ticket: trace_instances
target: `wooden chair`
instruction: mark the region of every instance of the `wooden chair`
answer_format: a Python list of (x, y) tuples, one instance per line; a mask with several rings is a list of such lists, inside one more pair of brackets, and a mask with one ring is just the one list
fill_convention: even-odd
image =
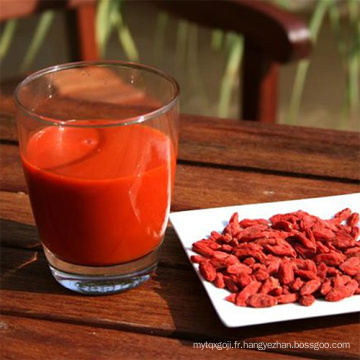
[(163, 9), (177, 16), (204, 26), (235, 32), (244, 36), (245, 44), (241, 80), (241, 100), (242, 108), (241, 119), (256, 120), (264, 122), (276, 122), (277, 102), (279, 65), (300, 60), (308, 56), (312, 47), (310, 33), (305, 23), (292, 14), (273, 5), (269, 1), (251, 0), (190, 0), (186, 1), (178, 0), (158, 0), (153, 2)]
[(65, 10), (66, 27), (69, 49), (70, 61), (87, 60), (95, 60), (99, 59), (96, 41), (95, 30), (96, 0), (0, 0), (0, 22), (13, 18), (18, 18), (25, 17), (47, 10), (54, 9)]
[[(279, 65), (302, 59), (308, 56), (311, 50), (311, 43), (310, 34), (306, 24), (295, 16), (265, 1), (255, 0), (163, 0), (154, 0), (153, 4), (175, 15), (205, 26), (236, 32), (243, 35), (245, 40), (245, 45), (241, 79), (242, 83), (241, 99), (242, 109), (241, 118), (266, 122), (276, 122), (277, 96)], [(11, 18), (28, 16), (37, 12), (49, 9), (67, 9), (67, 28), (70, 47), (71, 60), (97, 60), (99, 56), (96, 45), (95, 28), (96, 0), (0, 0), (0, 22)]]

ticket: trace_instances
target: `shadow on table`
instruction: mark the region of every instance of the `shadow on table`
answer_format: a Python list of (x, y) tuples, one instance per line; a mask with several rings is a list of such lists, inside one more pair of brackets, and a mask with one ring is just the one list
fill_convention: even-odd
[(15, 248), (26, 249), (41, 250), (42, 248), (39, 240), (36, 226), (5, 219), (0, 219), (0, 232), (1, 246), (6, 247), (11, 247)]
[[(172, 324), (165, 324), (167, 328), (166, 332), (167, 336), (175, 337), (185, 345), (193, 347), (193, 342), (216, 341), (228, 341), (232, 340), (254, 342), (259, 341), (278, 342), (291, 341), (316, 341), (337, 341), (336, 335), (341, 336), (341, 325), (358, 323), (358, 314), (350, 314), (261, 325), (230, 329), (226, 327), (221, 323), (210, 302), (206, 293), (187, 259), (173, 230), (169, 229), (166, 238), (156, 276), (137, 290), (139, 295), (146, 296), (151, 295), (149, 291), (155, 291), (163, 301), (158, 301), (151, 296), (149, 302), (168, 308), (172, 318)], [(62, 303), (61, 295), (69, 295), (73, 297), (76, 308), (79, 303), (75, 295), (61, 286), (52, 278), (47, 262), (38, 242), (35, 227), (6, 220), (1, 220), (1, 226), (2, 244), (1, 249), (1, 286), (5, 293), (9, 290), (8, 303), (10, 307), (12, 292), (19, 292), (19, 300), (22, 293), (59, 295)], [(147, 299), (136, 298), (132, 306), (140, 307), (136, 311), (126, 305), (133, 300), (130, 292), (118, 295), (118, 307), (124, 302), (124, 307), (133, 315), (141, 310), (140, 304)], [(103, 313), (104, 303), (114, 301), (108, 297), (87, 305), (98, 307)], [(159, 307), (147, 307), (147, 312), (152, 311), (151, 317), (167, 311)], [(163, 334), (164, 328), (151, 330), (151, 334)], [(52, 303), (45, 306), (59, 306), (55, 296)], [(39, 298), (29, 296), (26, 301), (30, 301), (33, 297), (35, 301)], [(326, 328), (337, 328), (332, 331), (326, 333)], [(81, 298), (81, 304), (87, 303), (86, 298)], [(157, 319), (156, 325), (161, 327)], [(313, 333), (306, 332), (314, 329)], [(107, 316), (113, 316), (110, 312)]]
[[(358, 314), (349, 314), (300, 320), (234, 328), (228, 328), (222, 324), (195, 272), (187, 259), (178, 239), (171, 228), (169, 229), (165, 241), (173, 241), (178, 243), (171, 246), (176, 250), (175, 261), (165, 258), (172, 255), (165, 248), (170, 245), (164, 245), (165, 252), (161, 254), (161, 258), (156, 278), (160, 286), (155, 290), (165, 300), (172, 316), (175, 330), (175, 336), (184, 340), (184, 345), (193, 346), (193, 342), (200, 342), (209, 341), (213, 342), (222, 341), (264, 341), (264, 335), (267, 342), (304, 341), (315, 341), (315, 337), (305, 331), (317, 329), (318, 341), (336, 340), (334, 335), (327, 335), (326, 339), (322, 338), (322, 329), (349, 324), (356, 324), (358, 320)], [(334, 334), (341, 331), (337, 329)], [(299, 335), (300, 331), (305, 334)], [(295, 332), (299, 334), (290, 335)]]
[(0, 231), (1, 245), (0, 249), (1, 277), (1, 289), (37, 293), (45, 293), (67, 295), (72, 293), (60, 286), (53, 278), (50, 272), (46, 259), (39, 241), (37, 231), (35, 226), (16, 222), (10, 220), (0, 219)]

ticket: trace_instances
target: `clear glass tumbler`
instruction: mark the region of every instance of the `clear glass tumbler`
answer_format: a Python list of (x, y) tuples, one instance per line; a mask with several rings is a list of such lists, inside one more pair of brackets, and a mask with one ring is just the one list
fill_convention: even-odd
[(159, 250), (167, 225), (174, 179), (178, 144), (179, 86), (171, 76), (148, 66), (132, 63), (105, 61), (72, 63), (51, 67), (32, 74), (17, 86), (15, 94), (20, 152), (32, 207), (40, 238), (53, 276), (64, 287), (84, 294), (108, 294), (130, 289), (149, 279), (157, 264)]

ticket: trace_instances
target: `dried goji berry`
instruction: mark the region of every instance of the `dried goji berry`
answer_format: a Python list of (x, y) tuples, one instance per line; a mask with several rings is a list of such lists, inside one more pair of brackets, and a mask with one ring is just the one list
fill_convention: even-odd
[(321, 282), (318, 280), (310, 280), (303, 285), (300, 290), (300, 295), (305, 296), (303, 295), (308, 295), (312, 294), (316, 291), (321, 287)]
[(227, 273), (232, 274), (238, 274), (243, 272), (249, 274), (253, 273), (252, 272), (252, 269), (246, 265), (242, 264), (234, 264), (236, 265), (231, 265), (227, 267)]
[(199, 265), (199, 270), (204, 279), (210, 282), (211, 282), (215, 279), (217, 274), (215, 268), (208, 262), (201, 262)]
[(290, 284), (293, 280), (294, 282), (294, 265), (289, 261), (283, 261), (280, 265), (278, 274), (280, 282), (283, 284)]
[(245, 288), (238, 293), (236, 297), (236, 305), (241, 306), (246, 306), (246, 302), (248, 298), (252, 295), (256, 294), (259, 289), (260, 289), (261, 285), (261, 283), (256, 281), (252, 281), (252, 282), (248, 284)]
[(295, 293), (288, 293), (290, 294), (286, 294), (280, 295), (276, 297), (278, 305), (279, 304), (295, 303), (298, 298), (298, 295)]
[(222, 236), (219, 232), (215, 231), (212, 231), (210, 234), (210, 239), (214, 240), (215, 241), (219, 240), (219, 238), (220, 240)]
[(345, 273), (349, 275), (354, 275), (359, 272), (360, 272), (360, 259), (356, 257), (350, 257), (339, 266), (340, 269)]
[(238, 294), (235, 293), (231, 293), (230, 295), (226, 296), (225, 300), (229, 301), (230, 302), (235, 303), (236, 299), (236, 295)]
[(242, 263), (246, 265), (250, 266), (254, 264), (255, 264), (256, 261), (255, 260), (253, 257), (249, 257), (245, 259), (244, 259)]
[(341, 234), (337, 234), (336, 238), (332, 241), (332, 245), (338, 249), (343, 250), (345, 250), (349, 248), (354, 246), (355, 242), (355, 241), (350, 234), (343, 234), (339, 233)]
[(296, 270), (294, 274), (302, 279), (307, 280), (318, 280), (318, 278), (317, 274), (311, 271), (307, 270)]
[(278, 296), (282, 294), (283, 292), (283, 288), (279, 286), (280, 287), (277, 287), (273, 289), (272, 289), (267, 293), (270, 295), (274, 296)]
[(262, 251), (262, 247), (256, 244), (252, 243), (242, 243), (244, 244), (239, 244), (236, 249), (234, 254), (240, 259), (247, 257), (252, 257), (256, 259), (261, 260), (265, 258), (265, 254)]
[(192, 247), (193, 251), (202, 255), (206, 257), (210, 257), (212, 256), (214, 251), (205, 244), (200, 241), (197, 242), (192, 245)]
[(280, 256), (285, 256), (296, 257), (296, 251), (289, 245), (290, 246), (278, 245), (279, 244), (275, 245), (265, 244), (263, 248), (272, 254)]
[(315, 263), (313, 263), (315, 262), (309, 259), (306, 259), (305, 262), (305, 269), (311, 271), (316, 274), (317, 272), (317, 267)]
[(353, 213), (348, 217), (347, 222), (347, 226), (348, 224), (351, 228), (352, 227), (356, 226), (359, 222), (359, 214), (357, 213)]
[(255, 272), (254, 273), (254, 277), (255, 277), (257, 281), (262, 281), (260, 282), (267, 280), (265, 279), (269, 278), (269, 273), (267, 271), (260, 269)]
[(347, 208), (344, 209), (338, 212), (334, 215), (334, 219), (332, 220), (337, 220), (334, 222), (341, 222), (348, 219), (352, 212), (351, 209)]
[(291, 232), (294, 228), (294, 225), (288, 221), (284, 220), (280, 220), (275, 223), (272, 224), (272, 228), (275, 229), (279, 229), (283, 230), (287, 232)]
[(316, 244), (318, 253), (327, 253), (331, 250), (329, 248), (320, 241), (317, 241)]
[(250, 227), (256, 225), (263, 225), (267, 226), (269, 225), (269, 221), (264, 219), (244, 219), (240, 221), (240, 226), (244, 228)]
[(302, 280), (300, 279), (302, 278), (296, 277), (294, 281), (290, 284), (290, 288), (295, 292), (298, 292), (303, 285), (304, 285), (304, 281)]
[(270, 222), (264, 219), (246, 219), (239, 221), (238, 214), (234, 212), (229, 222), (222, 232), (212, 231), (208, 239), (201, 239), (193, 244), (193, 249), (198, 255), (191, 255), (191, 262), (199, 264), (199, 270), (204, 279), (211, 282), (219, 288), (225, 288), (233, 293), (225, 299), (240, 306), (264, 307), (298, 301), (301, 305), (310, 306), (315, 300), (315, 295), (329, 301), (337, 301), (355, 294), (360, 294), (360, 242), (356, 241), (360, 231), (358, 226), (359, 215), (347, 208), (335, 214), (334, 219), (324, 220), (300, 210), (291, 213), (274, 215), (270, 218)]
[(239, 290), (239, 289), (235, 281), (231, 278), (227, 276), (223, 276), (224, 284), (227, 289), (231, 292), (237, 293)]
[(214, 285), (219, 288), (224, 288), (225, 286), (224, 277), (223, 279), (223, 274), (221, 273), (217, 273), (216, 277), (213, 282)]
[(345, 260), (346, 256), (340, 253), (330, 252), (332, 253), (321, 254), (317, 254), (314, 259), (314, 260), (316, 263), (320, 263), (322, 262), (326, 264), (326, 265), (335, 266), (339, 265)]
[(326, 277), (327, 273), (327, 268), (326, 264), (322, 263), (320, 263), (317, 267), (317, 275), (320, 279), (321, 280), (323, 281)]
[(351, 282), (346, 285), (334, 287), (325, 297), (326, 302), (327, 301), (339, 301), (345, 298), (353, 295), (358, 287), (358, 284), (353, 283), (353, 281), (356, 282), (356, 280), (352, 280)]
[(236, 275), (237, 283), (241, 288), (245, 287), (246, 286), (251, 282), (252, 282), (252, 279), (250, 275), (244, 272), (242, 272)]
[(345, 252), (345, 255), (350, 256), (354, 255), (358, 253), (360, 253), (360, 247), (355, 246), (355, 247), (350, 248), (346, 250), (345, 250), (344, 254)]
[(221, 250), (226, 252), (231, 253), (233, 251), (233, 247), (232, 246), (227, 244), (223, 244), (221, 247)]
[(199, 263), (206, 260), (206, 258), (202, 256), (198, 255), (191, 255), (190, 260), (194, 263)]
[(299, 231), (293, 229), (292, 234), (305, 248), (312, 250), (315, 250), (316, 248), (316, 243), (310, 239), (304, 234)]
[(360, 232), (360, 228), (358, 226), (354, 226), (352, 229), (351, 234), (352, 237), (355, 241), (359, 236)]
[(299, 303), (304, 306), (309, 306), (313, 304), (315, 300), (315, 297), (312, 295), (304, 295), (299, 298)]
[(252, 295), (248, 298), (246, 303), (250, 306), (256, 308), (260, 308), (269, 307), (273, 306), (277, 304), (277, 299), (274, 297), (269, 295), (263, 294), (256, 294)]
[(322, 284), (320, 291), (321, 294), (325, 296), (326, 295), (330, 292), (332, 288), (331, 279), (325, 279), (325, 280)]

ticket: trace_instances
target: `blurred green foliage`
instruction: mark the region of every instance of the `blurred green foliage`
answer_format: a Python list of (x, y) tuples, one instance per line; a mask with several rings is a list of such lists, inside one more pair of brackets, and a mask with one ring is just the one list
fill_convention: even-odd
[[(291, 11), (298, 6), (308, 6), (310, 10), (309, 25), (315, 47), (324, 21), (329, 20), (336, 41), (338, 52), (342, 62), (344, 74), (346, 81), (346, 91), (344, 95), (342, 114), (338, 127), (344, 129), (350, 120), (359, 117), (360, 47), (360, 0), (309, 0), (305, 1), (293, 0), (268, 0), (279, 6)], [(131, 31), (127, 24), (124, 10), (125, 0), (99, 0), (96, 18), (96, 35), (101, 57), (105, 58), (110, 42), (111, 36), (115, 35), (127, 59), (133, 61), (141, 61), (141, 55)], [(238, 85), (238, 75), (241, 65), (243, 50), (243, 39), (238, 35), (231, 33), (225, 33), (218, 29), (213, 29), (209, 48), (216, 52), (222, 52), (226, 59), (221, 80), (219, 84), (218, 116), (229, 117), (233, 95)], [(205, 87), (200, 76), (198, 55), (199, 47), (197, 26), (182, 20), (178, 20), (177, 27), (175, 55), (175, 70), (178, 74), (185, 64), (188, 69), (193, 88), (206, 100), (207, 96)], [(46, 11), (40, 17), (27, 50), (20, 67), (20, 71), (25, 71), (30, 69), (51, 28), (54, 18), (54, 11)], [(300, 61), (297, 67), (290, 101), (285, 123), (292, 124), (297, 124), (309, 68), (311, 67), (311, 59)], [(153, 50), (155, 61), (159, 62), (163, 54), (165, 43), (165, 36), (168, 30), (169, 22), (168, 14), (159, 11), (156, 27)], [(6, 56), (18, 28), (18, 20), (10, 20), (3, 26), (0, 44), (0, 61)]]

